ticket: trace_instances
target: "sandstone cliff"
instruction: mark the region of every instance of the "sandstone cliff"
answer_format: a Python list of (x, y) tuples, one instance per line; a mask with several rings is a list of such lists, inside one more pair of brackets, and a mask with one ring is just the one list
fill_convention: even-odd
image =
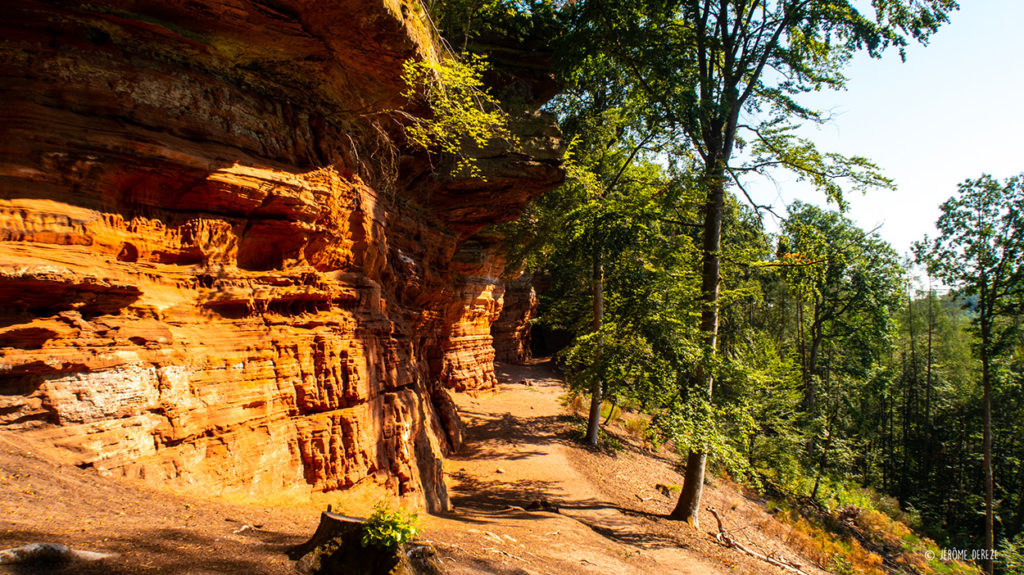
[(497, 239), (478, 234), (487, 224), (515, 217), (528, 200), (560, 182), (558, 131), (544, 115), (525, 118), (518, 125), (525, 153), (500, 148), (480, 153), (487, 181), (457, 179), (440, 174), (423, 158), (403, 152), (394, 108), (401, 105), (401, 63), (409, 57), (433, 57), (417, 4), (388, 0), (108, 0), (97, 2), (10, 0), (0, 27), (0, 373), (0, 429), (44, 442), (81, 466), (199, 491), (257, 497), (286, 490), (334, 490), (370, 482), (439, 509), (448, 505), (439, 458), (459, 442), (457, 414), (445, 388), (466, 389), (493, 384), (491, 325), (500, 313), (502, 292)]
[(516, 279), (506, 282), (499, 318), (490, 326), (495, 352), (495, 360), (515, 364), (526, 364), (532, 359), (531, 342), (531, 327), (530, 320), (538, 316), (540, 302), (532, 283), (533, 277), (525, 274)]

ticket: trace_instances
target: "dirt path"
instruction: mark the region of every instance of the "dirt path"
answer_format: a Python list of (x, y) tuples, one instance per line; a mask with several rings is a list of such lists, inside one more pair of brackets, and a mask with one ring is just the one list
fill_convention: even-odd
[[(455, 558), (456, 573), (592, 573), (615, 574), (654, 572), (667, 574), (772, 573), (778, 571), (711, 543), (707, 534), (666, 518), (671, 501), (654, 489), (657, 483), (676, 484), (682, 481), (671, 461), (629, 451), (612, 455), (587, 450), (571, 439), (572, 429), (566, 422), (561, 381), (543, 364), (531, 366), (498, 366), (500, 385), (494, 392), (456, 398), (467, 426), (466, 447), (448, 462), (455, 513), (449, 518), (431, 518), (429, 532), (445, 553)], [(559, 512), (529, 508), (539, 502), (552, 504)], [(484, 568), (482, 562), (489, 558), (492, 565)]]

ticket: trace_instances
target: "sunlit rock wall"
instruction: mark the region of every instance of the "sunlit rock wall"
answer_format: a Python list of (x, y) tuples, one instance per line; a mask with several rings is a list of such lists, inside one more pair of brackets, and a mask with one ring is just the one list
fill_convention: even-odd
[(560, 182), (560, 142), (550, 117), (534, 116), (519, 123), (524, 148), (480, 154), (487, 180), (444, 177), (424, 157), (404, 153), (395, 108), (402, 105), (401, 63), (409, 57), (433, 57), (415, 6), (391, 0), (189, 0), (69, 2), (10, 0), (0, 29), (0, 431), (34, 439), (81, 466), (201, 492), (261, 497), (287, 490), (325, 491), (372, 483), (437, 509), (447, 506), (440, 457), (459, 442), (457, 414), (445, 388), (466, 389), (493, 384), (490, 326), (501, 311), (500, 260), (494, 239), (477, 235), (487, 224), (515, 217), (529, 199)]
[(539, 300), (532, 284), (532, 275), (525, 274), (505, 283), (500, 316), (491, 324), (491, 331), (496, 360), (507, 363), (524, 364), (532, 360), (531, 345), (531, 320), (537, 316), (539, 309)]

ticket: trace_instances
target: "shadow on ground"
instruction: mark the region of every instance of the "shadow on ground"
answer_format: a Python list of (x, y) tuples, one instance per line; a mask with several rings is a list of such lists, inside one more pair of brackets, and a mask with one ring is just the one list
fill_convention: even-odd
[[(484, 524), (510, 520), (538, 520), (560, 515), (574, 520), (609, 541), (644, 549), (679, 548), (679, 539), (673, 535), (675, 524), (664, 515), (625, 507), (601, 498), (574, 498), (561, 480), (507, 479), (496, 469), (484, 477), (475, 476), (460, 470), (450, 474), (455, 483), (450, 496), (456, 510), (451, 518), (473, 524)], [(463, 409), (462, 414), (467, 425), (465, 443), (458, 454), (450, 458), (453, 462), (492, 459), (499, 469), (502, 461), (515, 461), (544, 456), (552, 444), (581, 447), (574, 437), (575, 431), (562, 415), (515, 416), (511, 413), (493, 414)], [(505, 366), (504, 373), (498, 373), (505, 381), (517, 375), (514, 366)], [(640, 450), (637, 442), (623, 441), (629, 450)], [(651, 529), (657, 523), (661, 529)]]
[(560, 416), (541, 416), (529, 418), (517, 418), (507, 413), (497, 418), (473, 411), (464, 410), (460, 412), (467, 424), (467, 433), (465, 442), (457, 455), (449, 458), (454, 461), (460, 461), (485, 458), (498, 458), (510, 460), (525, 459), (532, 456), (544, 454), (539, 450), (523, 450), (521, 445), (538, 446), (554, 443), (568, 444), (572, 443), (572, 430), (568, 428)]
[[(69, 545), (76, 550), (110, 552), (118, 555), (97, 561), (84, 561), (73, 559), (65, 561), (35, 561), (0, 566), (0, 573), (19, 575), (132, 575), (144, 573), (176, 575), (210, 573), (241, 573), (252, 575), (281, 571), (268, 569), (268, 560), (280, 560), (286, 548), (302, 541), (292, 535), (260, 530), (249, 531), (235, 539), (199, 535), (185, 528), (158, 528), (138, 531), (135, 536), (127, 538), (112, 538), (103, 542), (102, 546), (92, 546), (80, 543)], [(0, 548), (16, 547), (31, 542), (54, 542), (66, 539), (63, 535), (41, 531), (9, 530), (0, 539)]]

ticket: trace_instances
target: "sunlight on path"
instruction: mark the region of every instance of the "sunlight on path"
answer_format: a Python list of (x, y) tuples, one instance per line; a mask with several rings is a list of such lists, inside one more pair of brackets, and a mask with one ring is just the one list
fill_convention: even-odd
[[(648, 537), (643, 521), (624, 513), (604, 496), (599, 486), (573, 465), (570, 451), (580, 447), (569, 439), (560, 400), (564, 392), (560, 380), (544, 363), (530, 366), (496, 365), (500, 383), (497, 390), (456, 396), (456, 401), (467, 427), (466, 442), (462, 450), (446, 462), (455, 514), (435, 527), (446, 531), (444, 540), (458, 540), (445, 550), (460, 558), (460, 567), (471, 567), (460, 552), (477, 555), (481, 550), (491, 556), (491, 563), (506, 566), (508, 571), (486, 571), (505, 573), (639, 573), (654, 570), (666, 574), (726, 573), (722, 568), (659, 537)], [(451, 532), (461, 528), (461, 536)], [(476, 573), (476, 569), (457, 572)]]

